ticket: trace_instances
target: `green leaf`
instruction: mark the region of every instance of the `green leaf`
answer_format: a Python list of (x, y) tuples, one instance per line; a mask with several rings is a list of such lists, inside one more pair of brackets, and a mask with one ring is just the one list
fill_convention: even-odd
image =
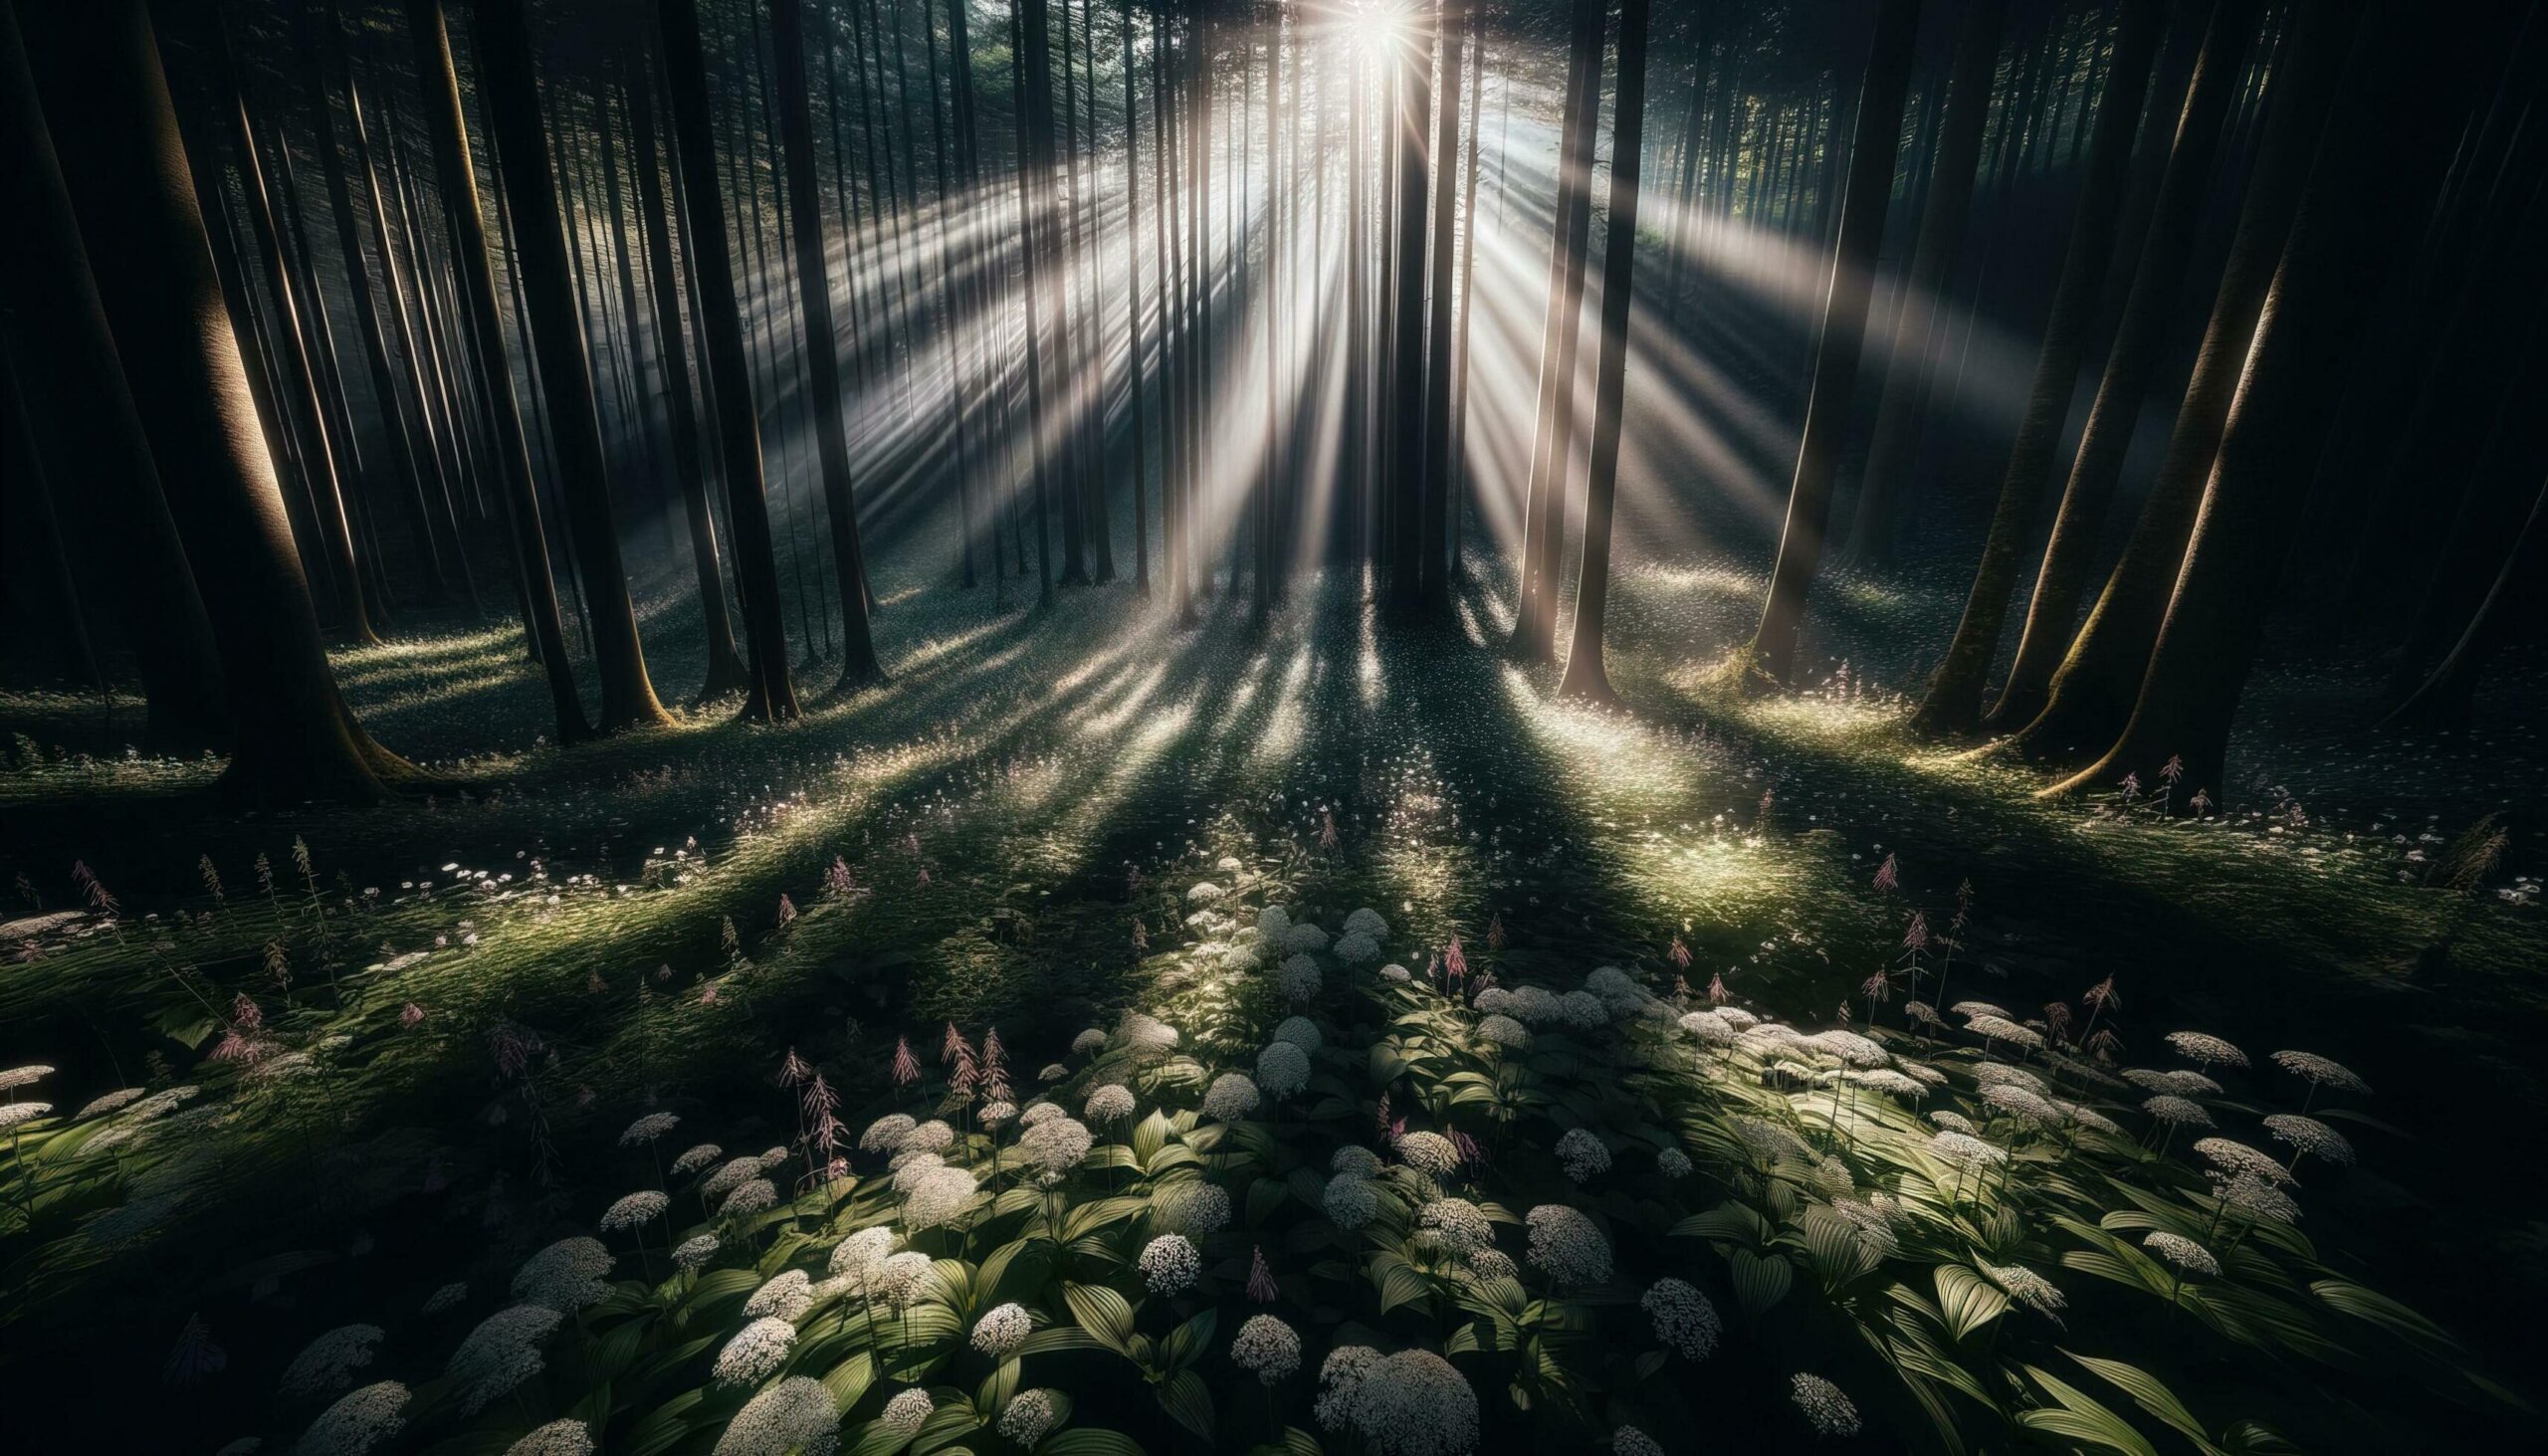
[(1136, 1127), (1130, 1144), (1135, 1155), (1145, 1166), (1153, 1156), (1168, 1143), (1171, 1126), (1163, 1114), (1155, 1110)]
[(1105, 1286), (1065, 1284), (1064, 1300), (1079, 1325), (1100, 1344), (1120, 1353), (1130, 1354), (1135, 1322), (1133, 1309), (1122, 1295)]
[(1171, 1332), (1163, 1345), (1163, 1356), (1168, 1368), (1181, 1370), (1199, 1358), (1210, 1347), (1217, 1323), (1217, 1309), (1206, 1308)]
[(1036, 1449), (1040, 1456), (1145, 1456), (1144, 1448), (1129, 1436), (1114, 1430), (1090, 1427), (1074, 1427), (1049, 1435)]
[(2016, 1419), (2019, 1424), (2133, 1456), (2158, 1456), (2154, 1447), (2133, 1427), (2113, 1410), (2029, 1363), (2022, 1366), (2028, 1375), (2060, 1404), (2058, 1409), (2043, 1408), (2017, 1412)]
[(2313, 1282), (2309, 1288), (2323, 1303), (2343, 1314), (2371, 1323), (2435, 1356), (2448, 1359), (2460, 1352), (2458, 1345), (2440, 1326), (2394, 1299), (2348, 1281), (2330, 1278)]
[(1960, 1264), (1938, 1265), (1935, 1275), (1941, 1319), (1951, 1338), (1960, 1341), (2005, 1313), (2010, 1306), (2009, 1296), (1968, 1267)]
[(1183, 1370), (1158, 1387), (1159, 1404), (1173, 1418), (1208, 1444), (1214, 1440), (1214, 1409), (1210, 1394), (1201, 1377), (1193, 1370)]
[(1793, 1268), (1783, 1256), (1757, 1254), (1747, 1249), (1737, 1249), (1730, 1260), (1733, 1281), (1739, 1299), (1749, 1313), (1759, 1316), (1777, 1305), (1788, 1294), (1793, 1282)]
[(2064, 1351), (2070, 1358), (2125, 1391), (2142, 1410), (2178, 1431), (2209, 1456), (2223, 1456), (2202, 1425), (2167, 1386), (2144, 1369), (2122, 1361), (2086, 1355)]

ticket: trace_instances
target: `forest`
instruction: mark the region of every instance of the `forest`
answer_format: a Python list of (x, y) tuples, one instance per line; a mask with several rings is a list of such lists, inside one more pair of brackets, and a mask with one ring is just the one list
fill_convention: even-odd
[(2548, 0), (0, 0), (0, 1446), (27, 1452), (335, 1456), (758, 1456), (1869, 1452), (2262, 1456), (2542, 1449), (2548, 1396), (2528, 1319), (2548, 1295), (2548, 946), (2540, 831), (2548, 778)]

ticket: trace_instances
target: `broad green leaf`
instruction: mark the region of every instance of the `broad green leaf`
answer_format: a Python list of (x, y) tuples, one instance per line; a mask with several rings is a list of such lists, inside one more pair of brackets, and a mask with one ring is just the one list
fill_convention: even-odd
[(2006, 1312), (2010, 1305), (2008, 1296), (1973, 1270), (1961, 1264), (1944, 1264), (1936, 1269), (1935, 1278), (1942, 1321), (1951, 1338), (1959, 1342)]

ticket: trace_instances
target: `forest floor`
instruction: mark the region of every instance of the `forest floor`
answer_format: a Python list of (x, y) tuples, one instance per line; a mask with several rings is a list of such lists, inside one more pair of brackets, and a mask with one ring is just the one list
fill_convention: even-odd
[[(880, 585), (887, 687), (839, 699), (809, 664), (804, 723), (741, 727), (715, 704), (660, 728), (560, 752), (544, 744), (545, 693), (512, 629), (438, 625), (336, 657), (346, 697), (379, 739), (445, 776), (423, 799), (379, 809), (235, 815), (206, 793), (214, 766), (143, 761), (113, 747), (138, 714), (45, 695), (0, 695), (0, 731), (19, 744), (0, 783), (0, 879), (15, 878), (0, 988), (0, 1062), (56, 1065), (40, 1094), (68, 1108), (119, 1086), (163, 1085), (215, 1053), (245, 991), (270, 1023), (352, 1035), (359, 1062), (262, 1087), (259, 1115), (206, 1129), (203, 1154), (161, 1174), (138, 1255), (62, 1236), (93, 1207), (61, 1207), (1, 1238), (9, 1377), (96, 1381), (101, 1363), (152, 1359), (202, 1311), (243, 1370), (148, 1416), (202, 1433), (253, 1411), (298, 1334), (355, 1317), (385, 1288), (411, 1309), (453, 1268), (518, 1259), (558, 1209), (616, 1191), (588, 1172), (636, 1106), (664, 1105), (744, 1139), (786, 1050), (845, 1072), (849, 1109), (880, 1095), (894, 1036), (995, 1024), (1022, 1066), (1057, 1058), (1074, 1032), (1144, 1003), (1153, 969), (1136, 940), (1176, 935), (1174, 892), (1226, 856), (1311, 866), (1340, 903), (1378, 905), (1413, 943), (1578, 967), (1620, 963), (1669, 983), (1676, 936), (1691, 953), (1688, 979), (1812, 1025), (1868, 1016), (1860, 982), (1903, 959), (1910, 919), (1923, 917), (1947, 1001), (1982, 996), (2031, 1015), (2111, 977), (2127, 1058), (2182, 1028), (2336, 1057), (2378, 1089), (2342, 1207), (2311, 1218), (2322, 1252), (2487, 1349), (2510, 1350), (2548, 1286), (2548, 1227), (2520, 1173), (2548, 1151), (2540, 1105), (2548, 1002), (2536, 844), (2523, 844), (2473, 893), (2427, 883), (2460, 836), (2543, 781), (2536, 728), (2506, 726), (2442, 743), (2364, 739), (2327, 708), (2329, 664), (2294, 660), (2259, 682), (2217, 817), (2173, 821), (2120, 802), (2037, 802), (2025, 770), (1976, 763), (1904, 737), (1899, 695), (1921, 668), (1894, 643), (1942, 641), (1956, 603), (1935, 581), (1839, 582), (1818, 610), (1819, 682), (1799, 697), (1747, 704), (1712, 689), (1706, 645), (1734, 641), (1760, 590), (1741, 567), (1632, 569), (1616, 590), (1609, 659), (1620, 712), (1551, 702), (1552, 677), (1503, 660), (1501, 599), (1473, 589), (1442, 630), (1394, 628), (1339, 587), (1302, 586), (1261, 645), (1223, 602), (1185, 634), (1119, 587), (1071, 595), (1049, 616), (994, 608), (991, 592)], [(657, 690), (674, 699), (699, 671), (695, 625), (666, 605), (646, 613)], [(117, 900), (115, 916), (84, 915), (75, 861)], [(540, 1095), (527, 1096), (501, 1065), (529, 1044)]]

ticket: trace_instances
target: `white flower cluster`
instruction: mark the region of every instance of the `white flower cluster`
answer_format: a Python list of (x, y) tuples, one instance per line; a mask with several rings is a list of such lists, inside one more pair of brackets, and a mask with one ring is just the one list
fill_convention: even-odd
[(1532, 1034), (1521, 1022), (1506, 1014), (1497, 1013), (1485, 1016), (1479, 1023), (1477, 1030), (1482, 1039), (1499, 1046), (1520, 1049), (1526, 1048), (1531, 1044)]
[(1544, 1204), (1532, 1208), (1526, 1216), (1528, 1260), (1561, 1285), (1578, 1286), (1597, 1285), (1608, 1278), (1611, 1270), (1611, 1251), (1607, 1238), (1588, 1215), (1568, 1205)]
[(656, 1112), (639, 1117), (624, 1131), (619, 1140), (619, 1146), (632, 1146), (653, 1143), (678, 1126), (681, 1120), (677, 1115), (667, 1112)]
[(934, 1398), (924, 1389), (916, 1387), (899, 1393), (886, 1403), (880, 1418), (885, 1428), (904, 1437), (915, 1435), (935, 1412)]
[(1615, 1429), (1611, 1441), (1613, 1456), (1664, 1456), (1664, 1448), (1638, 1427), (1622, 1424)]
[(604, 1281), (615, 1261), (604, 1245), (589, 1236), (574, 1236), (555, 1242), (524, 1263), (512, 1283), (512, 1295), (519, 1301), (570, 1314), (607, 1298), (608, 1288)]
[(784, 1363), (796, 1341), (797, 1331), (787, 1320), (765, 1316), (746, 1325), (725, 1345), (714, 1365), (714, 1378), (718, 1385), (733, 1387), (755, 1385), (771, 1376)]
[(703, 1233), (687, 1239), (673, 1250), (671, 1257), (676, 1267), (686, 1270), (696, 1270), (714, 1259), (721, 1246), (719, 1237), (712, 1233)]
[(1104, 1049), (1107, 1041), (1106, 1033), (1096, 1028), (1087, 1028), (1078, 1033), (1071, 1042), (1070, 1049), (1074, 1055), (1088, 1055)]
[(1378, 1191), (1367, 1177), (1340, 1172), (1328, 1180), (1322, 1198), (1322, 1206), (1328, 1217), (1342, 1229), (1351, 1230), (1358, 1229), (1371, 1222), (1378, 1212)]
[(662, 1215), (669, 1205), (669, 1196), (659, 1190), (647, 1189), (627, 1194), (615, 1201), (602, 1215), (598, 1225), (603, 1231), (616, 1232), (639, 1227)]
[(2187, 1059), (2206, 1069), (2215, 1064), (2243, 1069), (2249, 1065), (2248, 1058), (2240, 1049), (2224, 1039), (2207, 1033), (2182, 1031), (2168, 1034), (2164, 1039), (2169, 1046)]
[(1297, 953), (1315, 953), (1329, 949), (1330, 937), (1325, 931), (1313, 923), (1303, 922), (1292, 925), (1284, 934), (1280, 941), (1285, 950)]
[(806, 1271), (790, 1269), (773, 1276), (748, 1298), (743, 1307), (743, 1314), (748, 1318), (774, 1317), (792, 1323), (801, 1317), (814, 1301), (815, 1294)]
[(1665, 1147), (1656, 1154), (1657, 1171), (1666, 1178), (1677, 1179), (1688, 1175), (1693, 1169), (1692, 1160), (1679, 1147)]
[(1200, 1251), (1182, 1234), (1167, 1233), (1152, 1239), (1139, 1256), (1138, 1265), (1151, 1292), (1171, 1296), (1190, 1287), (1201, 1271)]
[(1051, 1430), (1060, 1415), (1053, 1391), (1039, 1388), (1019, 1392), (1002, 1412), (997, 1425), (999, 1433), (1023, 1448), (1032, 1449)]
[(1207, 1236), (1227, 1226), (1233, 1213), (1229, 1196), (1219, 1185), (1199, 1179), (1187, 1179), (1163, 1185), (1153, 1196), (1152, 1217), (1161, 1228), (1198, 1237)]
[(775, 1185), (767, 1178), (751, 1178), (738, 1187), (718, 1206), (719, 1217), (743, 1217), (767, 1211), (776, 1205), (777, 1197)]
[(832, 1394), (820, 1379), (794, 1375), (758, 1393), (735, 1415), (714, 1450), (714, 1456), (829, 1456), (838, 1449), (840, 1412)]
[(2143, 1245), (2183, 1273), (2211, 1276), (2220, 1274), (2220, 1266), (2215, 1256), (2200, 1243), (2181, 1235), (2162, 1230), (2152, 1232), (2145, 1236)]
[(2341, 1166), (2351, 1166), (2358, 1160), (2353, 1145), (2340, 1134), (2318, 1119), (2296, 1114), (2278, 1114), (2263, 1118), (2263, 1125), (2274, 1138), (2293, 1146), (2299, 1154), (2310, 1155)]
[(1288, 1000), (1298, 1002), (1317, 998), (1323, 987), (1323, 976), (1315, 960), (1307, 952), (1290, 954), (1277, 969), (1277, 986)]
[(1862, 1425), (1854, 1404), (1835, 1384), (1818, 1375), (1801, 1372), (1792, 1376), (1792, 1399), (1818, 1435), (1847, 1437), (1856, 1434)]
[(871, 1123), (861, 1136), (859, 1144), (861, 1150), (872, 1152), (898, 1152), (917, 1127), (916, 1120), (909, 1115), (896, 1113), (881, 1117)]
[(1574, 1128), (1562, 1135), (1555, 1145), (1555, 1153), (1571, 1181), (1580, 1184), (1609, 1168), (1611, 1164), (1611, 1155), (1598, 1137), (1588, 1129)]
[(671, 1165), (671, 1171), (677, 1175), (686, 1175), (705, 1167), (722, 1155), (722, 1147), (713, 1144), (702, 1144), (689, 1148), (677, 1157)]
[(1262, 1092), (1278, 1101), (1286, 1100), (1306, 1088), (1311, 1071), (1308, 1053), (1292, 1042), (1276, 1042), (1262, 1049), (1258, 1059), (1256, 1081)]
[(294, 1456), (362, 1456), (398, 1432), (406, 1424), (402, 1413), (410, 1398), (408, 1386), (396, 1381), (382, 1381), (356, 1389), (337, 1399), (309, 1426), (294, 1448)]
[(714, 1203), (728, 1196), (746, 1181), (757, 1177), (762, 1170), (761, 1159), (756, 1156), (740, 1156), (729, 1160), (703, 1181), (698, 1191), (704, 1201)]
[(1492, 1245), (1495, 1235), (1490, 1221), (1474, 1203), (1459, 1198), (1438, 1198), (1424, 1205), (1419, 1213), (1420, 1227), (1430, 1232), (1444, 1249), (1464, 1259)]
[(1387, 922), (1380, 913), (1373, 909), (1366, 907), (1357, 909), (1345, 919), (1344, 928), (1347, 933), (1367, 935), (1375, 939), (1385, 939), (1388, 934)]
[(1114, 1122), (1129, 1118), (1137, 1111), (1137, 1102), (1133, 1094), (1121, 1084), (1106, 1084), (1095, 1089), (1088, 1096), (1084, 1104), (1084, 1115), (1094, 1122)]
[(1255, 1374), (1262, 1384), (1271, 1386), (1291, 1377), (1300, 1367), (1303, 1342), (1290, 1325), (1275, 1316), (1260, 1314), (1249, 1319), (1232, 1340), (1230, 1351), (1233, 1361), (1242, 1368)]
[(2345, 1066), (2330, 1059), (2313, 1053), (2286, 1050), (2273, 1053), (2270, 1059), (2275, 1065), (2314, 1084), (2357, 1095), (2369, 1095), (2372, 1089), (2364, 1080)]
[(1703, 1292), (1681, 1279), (1666, 1277), (1655, 1282), (1640, 1299), (1640, 1307), (1649, 1315), (1657, 1340), (1686, 1358), (1696, 1360), (1705, 1358), (1715, 1351), (1723, 1332), (1722, 1318)]
[(519, 1304), (488, 1317), (464, 1340), (451, 1357), (445, 1372), (459, 1389), (463, 1414), (472, 1416), (545, 1367), (540, 1347), (564, 1319), (556, 1309), (534, 1304)]
[(1259, 1106), (1261, 1098), (1255, 1082), (1243, 1073), (1224, 1073), (1212, 1082), (1201, 1101), (1200, 1110), (1204, 1117), (1221, 1122), (1233, 1122), (1244, 1118)]
[(2007, 1160), (2007, 1152), (1974, 1137), (1963, 1133), (1948, 1131), (1933, 1135), (1928, 1145), (1929, 1153), (1954, 1167), (1969, 1171), (1995, 1166)]
[(331, 1330), (314, 1339), (287, 1367), (278, 1386), (283, 1397), (300, 1400), (342, 1389), (351, 1383), (351, 1371), (372, 1362), (375, 1346), (386, 1337), (381, 1327), (355, 1323)]
[(1332, 1352), (1322, 1370), (1323, 1390), (1315, 1406), (1320, 1422), (1331, 1430), (1352, 1430), (1381, 1456), (1459, 1456), (1474, 1449), (1479, 1437), (1479, 1410), (1474, 1392), (1452, 1364), (1431, 1352), (1412, 1350), (1384, 1356), (1365, 1347), (1344, 1347)]
[(906, 1222), (915, 1231), (942, 1227), (952, 1223), (968, 1208), (977, 1190), (977, 1180), (971, 1172), (957, 1167), (942, 1166), (931, 1170), (917, 1181), (905, 1201), (904, 1210)]
[(1361, 964), (1377, 959), (1382, 951), (1380, 943), (1375, 937), (1359, 932), (1349, 931), (1334, 942), (1333, 953), (1341, 960), (1349, 964)]
[(2217, 1126), (2205, 1108), (2190, 1099), (2170, 1094), (2161, 1094), (2147, 1099), (2143, 1104), (2144, 1111), (2158, 1121), (2174, 1126), (2189, 1126), (2206, 1130)]
[(1458, 1170), (1463, 1160), (1456, 1145), (1447, 1138), (1431, 1132), (1409, 1133), (1398, 1140), (1396, 1149), (1400, 1158), (1413, 1168), (1432, 1177), (1445, 1177)]
[(1022, 1305), (1013, 1302), (1000, 1305), (985, 1313), (977, 1322), (971, 1337), (971, 1344), (976, 1351), (997, 1359), (1006, 1357), (1014, 1352), (1032, 1331), (1032, 1316)]
[(1063, 1175), (1087, 1156), (1094, 1144), (1094, 1139), (1087, 1127), (1075, 1120), (1060, 1117), (1044, 1121), (1029, 1129), (1019, 1140), (1018, 1146), (1020, 1153), (1048, 1175)]
[(441, 1286), (423, 1303), (420, 1313), (427, 1315), (437, 1314), (461, 1304), (468, 1298), (469, 1286), (465, 1281), (454, 1281)]
[(1983, 1272), (2018, 1303), (2059, 1323), (2057, 1312), (2066, 1306), (2066, 1299), (2059, 1290), (2039, 1274), (2021, 1266), (2000, 1266), (1984, 1261), (1980, 1264)]
[(1270, 1039), (1275, 1042), (1287, 1042), (1300, 1047), (1306, 1052), (1316, 1052), (1323, 1044), (1323, 1037), (1315, 1023), (1305, 1016), (1293, 1015), (1278, 1024)]
[(1373, 1149), (1356, 1144), (1347, 1144), (1337, 1148), (1331, 1157), (1330, 1172), (1365, 1178), (1378, 1176), (1383, 1167), (1382, 1160)]
[(877, 1272), (893, 1252), (898, 1236), (890, 1226), (877, 1225), (855, 1231), (833, 1249), (828, 1262), (829, 1273), (841, 1282), (845, 1292), (854, 1297), (871, 1297)]
[(596, 1447), (586, 1423), (578, 1419), (566, 1418), (547, 1423), (529, 1432), (507, 1448), (506, 1456), (594, 1456)]

